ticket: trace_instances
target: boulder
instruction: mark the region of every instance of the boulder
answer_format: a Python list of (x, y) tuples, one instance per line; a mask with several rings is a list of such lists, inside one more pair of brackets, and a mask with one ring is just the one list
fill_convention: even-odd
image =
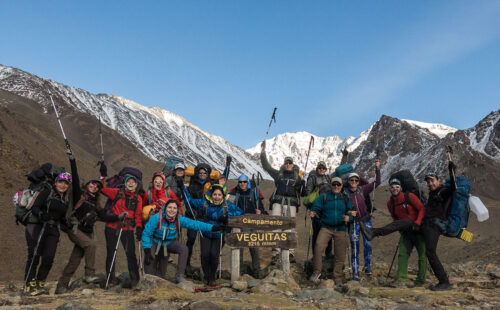
[(296, 293), (296, 297), (300, 299), (322, 300), (331, 299), (340, 300), (343, 298), (342, 294), (332, 289), (322, 289), (310, 290), (306, 289), (308, 290), (302, 290)]
[(248, 284), (247, 281), (243, 281), (237, 280), (239, 281), (234, 281), (232, 284), (232, 288), (238, 291), (242, 291), (247, 289), (248, 288)]
[(222, 310), (222, 308), (218, 303), (212, 302), (213, 301), (203, 299), (192, 303), (190, 304), (188, 309), (191, 310)]

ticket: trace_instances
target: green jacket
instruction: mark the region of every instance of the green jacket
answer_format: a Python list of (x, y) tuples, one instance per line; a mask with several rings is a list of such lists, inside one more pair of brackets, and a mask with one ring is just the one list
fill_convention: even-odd
[[(312, 205), (311, 211), (314, 211), (320, 216), (322, 228), (327, 228), (334, 231), (346, 231), (346, 224), (344, 221), (344, 215), (346, 215), (348, 211), (352, 211), (353, 207), (348, 197), (342, 193), (334, 194), (331, 190), (326, 193), (320, 195), (313, 206)], [(354, 218), (349, 214), (349, 222), (352, 222)]]

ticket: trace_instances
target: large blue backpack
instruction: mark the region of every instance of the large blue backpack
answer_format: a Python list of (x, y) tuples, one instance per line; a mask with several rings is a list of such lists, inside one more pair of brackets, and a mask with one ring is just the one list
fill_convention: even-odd
[[(451, 204), (446, 221), (440, 220), (439, 226), (442, 230), (442, 234), (449, 237), (455, 237), (460, 238), (463, 229), (467, 227), (469, 218), (470, 208), (469, 209), (468, 201), (471, 189), (471, 184), (469, 180), (463, 177), (457, 177), (456, 180), (457, 189), (453, 194)], [(450, 179), (446, 179), (445, 187), (451, 187)]]

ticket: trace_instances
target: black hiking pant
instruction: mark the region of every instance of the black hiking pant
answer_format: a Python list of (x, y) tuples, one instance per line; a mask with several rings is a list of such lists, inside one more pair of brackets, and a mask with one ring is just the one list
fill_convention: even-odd
[[(120, 240), (125, 251), (127, 259), (128, 266), (128, 270), (131, 280), (133, 287), (139, 280), (139, 273), (136, 255), (135, 250), (135, 239), (133, 230), (123, 230), (121, 236)], [(111, 279), (115, 276), (114, 272), (116, 264), (116, 260), (113, 266), (113, 270), (110, 271), (111, 266), (115, 249), (118, 239), (119, 230), (108, 227), (105, 227), (105, 233), (107, 254), (106, 259), (106, 270), (107, 274), (111, 273)]]
[(421, 226), (421, 232), (424, 237), (426, 249), (426, 254), (430, 265), (435, 275), (439, 281), (439, 283), (449, 283), (448, 277), (436, 253), (439, 237), (441, 233), (438, 227), (433, 223), (434, 219), (424, 219)]
[[(57, 225), (52, 225), (46, 224), (45, 229), (39, 244), (36, 255), (34, 252), (36, 246), (43, 226), (43, 224), (27, 224), (25, 231), (25, 233), (28, 249), (28, 255), (25, 270), (25, 280), (28, 282), (34, 279), (42, 281), (45, 281), (53, 264), (60, 235)], [(33, 264), (29, 274), (27, 274), (33, 259)], [(41, 265), (40, 262), (40, 257), (41, 259)]]
[(198, 231), (198, 230), (187, 229), (187, 238), (186, 245), (188, 248), (187, 265), (190, 266), (190, 263), (193, 250), (193, 247), (195, 243)]
[[(317, 239), (319, 232), (321, 229), (321, 219), (317, 217), (311, 218), (313, 231), (312, 240), (312, 254), (314, 255), (315, 248)], [(333, 256), (332, 251), (332, 240), (330, 239), (327, 246), (325, 252), (325, 256), (326, 254), (327, 258), (331, 258)]]
[[(218, 266), (221, 247), (221, 238), (209, 238), (201, 237), (200, 240), (201, 262), (202, 268), (205, 276), (205, 280), (211, 281), (215, 281)], [(224, 241), (222, 241), (222, 246), (224, 245)]]
[(404, 219), (400, 220), (397, 220), (380, 228), (373, 228), (373, 236), (384, 236), (392, 233), (398, 231), (410, 231), (413, 225), (414, 221), (409, 219)]

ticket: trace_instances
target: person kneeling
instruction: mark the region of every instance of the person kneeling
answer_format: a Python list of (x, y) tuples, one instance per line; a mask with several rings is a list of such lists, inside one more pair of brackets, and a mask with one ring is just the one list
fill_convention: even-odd
[(314, 252), (314, 271), (309, 279), (313, 282), (318, 282), (321, 275), (322, 265), (322, 254), (325, 250), (329, 242), (333, 237), (334, 247), (334, 277), (335, 285), (341, 285), (343, 277), (343, 264), (345, 260), (346, 252), (346, 240), (345, 233), (348, 222), (352, 222), (355, 215), (356, 217), (356, 211), (353, 211), (353, 207), (349, 199), (342, 191), (342, 180), (337, 177), (332, 179), (331, 190), (326, 193), (320, 195), (311, 209), (311, 217), (317, 217), (320, 213), (321, 224), (321, 228), (318, 235)]
[(176, 275), (176, 282), (179, 283), (185, 279), (184, 274), (187, 262), (188, 250), (187, 246), (178, 241), (179, 231), (180, 226), (190, 229), (210, 232), (211, 231), (220, 231), (226, 228), (223, 226), (218, 226), (190, 219), (179, 214), (179, 209), (178, 202), (170, 198), (160, 212), (152, 216), (146, 225), (142, 235), (142, 242), (145, 254), (145, 273), (165, 278), (168, 261), (168, 253), (174, 253), (178, 254), (178, 261)]

